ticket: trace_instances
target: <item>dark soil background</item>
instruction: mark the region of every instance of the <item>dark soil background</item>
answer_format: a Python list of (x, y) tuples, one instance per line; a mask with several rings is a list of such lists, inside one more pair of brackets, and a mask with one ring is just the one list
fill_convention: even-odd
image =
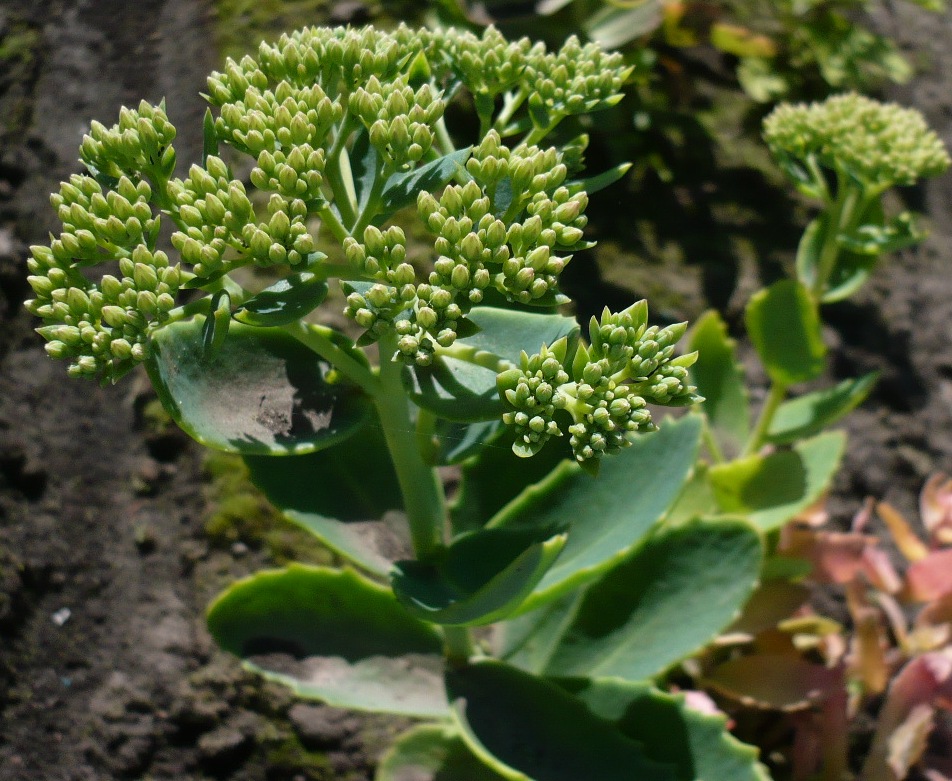
[[(24, 280), (26, 248), (55, 227), (47, 195), (77, 167), (77, 147), (92, 118), (112, 123), (120, 105), (165, 98), (180, 135), (177, 145), (180, 162), (199, 157), (203, 78), (217, 63), (211, 9), (198, 0), (0, 0), (0, 780), (83, 781), (98, 779), (365, 779), (394, 726), (385, 720), (356, 718), (333, 709), (294, 703), (282, 690), (260, 684), (214, 648), (203, 627), (203, 608), (221, 585), (280, 556), (279, 546), (261, 543), (260, 536), (209, 531), (211, 480), (201, 451), (182, 436), (153, 424), (147, 382), (136, 376), (110, 389), (66, 379), (63, 365), (47, 359), (21, 302), (30, 292)], [(829, 308), (833, 379), (878, 369), (883, 376), (872, 398), (849, 419), (850, 450), (831, 505), (841, 521), (868, 495), (888, 499), (913, 518), (917, 492), (930, 471), (952, 469), (952, 175), (908, 194), (910, 206), (928, 215), (933, 235), (920, 249), (893, 258), (853, 302)], [(952, 146), (952, 14), (937, 17), (900, 3), (878, 23), (907, 48), (922, 72), (892, 96), (921, 109)], [(652, 295), (659, 284), (674, 291), (664, 305), (672, 315), (694, 318), (705, 305), (718, 269), (674, 264), (631, 277), (628, 296)], [(750, 216), (762, 240), (788, 241), (788, 226), (799, 214), (779, 190), (772, 205), (788, 210), (778, 222)], [(701, 225), (681, 224), (686, 237), (697, 232), (714, 245), (729, 232), (742, 235), (745, 227), (714, 214)], [(735, 314), (761, 268), (742, 267), (725, 301)], [(724, 139), (724, 182), (761, 181), (737, 166)], [(337, 3), (334, 21), (364, 21), (369, 10), (360, 2)], [(718, 184), (679, 193), (688, 206)], [(638, 214), (638, 192), (618, 206)]]

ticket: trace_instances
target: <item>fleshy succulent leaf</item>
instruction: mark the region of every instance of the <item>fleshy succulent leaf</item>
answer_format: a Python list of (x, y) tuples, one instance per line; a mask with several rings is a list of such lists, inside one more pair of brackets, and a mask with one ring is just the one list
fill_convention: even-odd
[(221, 647), (244, 659), (250, 668), (291, 687), (299, 696), (316, 699), (340, 707), (426, 717), (443, 717), (448, 709), (441, 678), (441, 640), (435, 629), (409, 615), (386, 589), (349, 571), (294, 565), (285, 569), (262, 572), (231, 585), (209, 608), (207, 625)]
[(227, 337), (215, 355), (206, 358), (203, 347), (204, 318), (198, 316), (192, 320), (175, 323), (156, 332), (147, 368), (151, 379), (168, 414), (192, 437), (211, 448), (244, 454), (283, 455), (307, 453), (331, 445), (350, 435), (362, 422), (370, 409), (366, 399), (356, 387), (341, 383), (330, 385), (325, 378), (331, 366), (284, 332), (276, 329), (255, 328), (232, 322)]

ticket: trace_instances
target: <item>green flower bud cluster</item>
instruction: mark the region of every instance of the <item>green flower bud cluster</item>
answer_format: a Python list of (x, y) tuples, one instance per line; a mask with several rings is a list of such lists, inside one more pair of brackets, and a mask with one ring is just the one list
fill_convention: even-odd
[(455, 302), (453, 293), (441, 286), (433, 284), (433, 273), (429, 283), (416, 283), (416, 273), (412, 265), (406, 261), (406, 240), (403, 231), (394, 225), (383, 232), (370, 225), (364, 232), (363, 244), (351, 238), (344, 241), (345, 254), (350, 264), (374, 281), (370, 283), (350, 283), (345, 313), (367, 330), (361, 341), (367, 343), (377, 340), (387, 328), (392, 327), (398, 336), (397, 353), (395, 357), (405, 362), (423, 366), (429, 365), (438, 346), (449, 347), (454, 343), (459, 320), (463, 315), (463, 309)]
[(289, 200), (276, 193), (271, 196), (268, 206), (268, 220), (259, 224), (242, 182), (232, 179), (225, 163), (218, 157), (208, 156), (205, 168), (193, 165), (186, 180), (170, 182), (169, 191), (179, 205), (178, 216), (185, 229), (173, 233), (172, 242), (184, 261), (192, 265), (197, 276), (212, 277), (249, 262), (265, 266), (283, 264), (298, 265), (314, 250), (314, 241), (306, 227), (307, 207), (302, 199)]
[[(396, 72), (400, 62), (407, 55), (408, 43), (419, 49), (420, 33), (401, 25), (403, 41), (396, 39), (399, 32), (392, 34), (369, 27), (363, 29), (313, 27), (282, 35), (275, 44), (261, 43), (258, 53), (258, 66), (268, 79), (277, 82), (285, 79), (302, 86), (319, 83), (328, 91), (348, 92), (373, 77), (386, 80)], [(233, 89), (241, 87), (231, 75), (229, 62), (225, 74), (213, 74), (218, 81)]]
[(551, 437), (564, 435), (556, 411), (564, 409), (572, 421), (567, 427), (573, 452), (579, 462), (584, 463), (629, 446), (637, 433), (655, 429), (647, 403), (674, 406), (690, 404), (699, 400), (694, 387), (689, 385), (687, 370), (697, 355), (674, 356), (675, 344), (685, 332), (686, 323), (662, 328), (647, 325), (647, 305), (643, 301), (618, 314), (605, 309), (600, 319), (592, 318), (590, 329), (590, 347), (578, 346), (570, 356), (566, 339), (561, 340), (531, 357), (523, 354), (520, 368), (500, 373), (497, 382), (500, 394), (509, 408), (502, 420), (515, 428), (514, 452), (523, 456), (534, 455)]
[(446, 31), (443, 46), (451, 53), (448, 57), (456, 74), (473, 95), (492, 98), (518, 85), (523, 78), (530, 57), (540, 57), (544, 52), (544, 44), (538, 43), (534, 48), (528, 37), (510, 42), (494, 26), (488, 26), (479, 38), (471, 32), (452, 29)]
[(96, 121), (92, 122), (90, 133), (84, 136), (80, 148), (81, 159), (91, 170), (117, 179), (124, 175), (138, 180), (144, 172), (159, 172), (163, 178), (168, 178), (175, 169), (175, 152), (171, 144), (177, 134), (163, 108), (141, 101), (138, 110), (122, 107), (118, 124), (108, 128)]
[(325, 166), (325, 151), (319, 148), (315, 149), (309, 143), (291, 147), (289, 151), (277, 150), (273, 154), (265, 149), (258, 157), (258, 165), (251, 170), (250, 178), (253, 185), (260, 190), (275, 192), (287, 199), (302, 199), (310, 210), (318, 210), (325, 202), (322, 186), (324, 179), (323, 174)]
[(513, 302), (549, 304), (561, 300), (557, 288), (559, 276), (571, 257), (557, 254), (581, 241), (588, 197), (583, 193), (572, 194), (563, 184), (567, 171), (556, 150), (522, 145), (510, 151), (492, 130), (467, 162), (467, 170), (474, 179), (464, 186), (452, 185), (445, 189), (439, 201), (425, 192), (418, 197), (418, 215), (437, 237), (433, 246), (440, 259), (430, 282), (452, 290), (457, 300), (468, 300), (468, 304), (480, 303), (483, 291), (489, 284)]
[(588, 43), (583, 46), (576, 36), (571, 36), (556, 54), (534, 49), (527, 63), (526, 75), (531, 101), (543, 107), (551, 115), (571, 115), (594, 111), (615, 105), (623, 97), (621, 89), (633, 70), (624, 65), (623, 55), (617, 52), (605, 52), (598, 44)]
[(425, 84), (415, 91), (408, 84), (405, 76), (400, 76), (390, 82), (382, 83), (374, 75), (363, 86), (359, 87), (349, 96), (349, 111), (359, 118), (368, 132), (370, 142), (391, 170), (398, 170), (413, 166), (420, 161), (432, 146), (434, 135), (433, 125), (442, 117), (445, 105), (434, 93), (429, 85)]
[(539, 354), (529, 356), (522, 352), (520, 369), (511, 369), (497, 376), (497, 384), (501, 396), (511, 409), (503, 414), (503, 422), (513, 428), (515, 433), (514, 452), (523, 457), (534, 455), (553, 437), (562, 437), (562, 430), (555, 418), (557, 410), (564, 409), (570, 397), (560, 391), (570, 383), (570, 377), (563, 367), (566, 343), (563, 339), (550, 348), (544, 344)]
[(869, 187), (881, 191), (895, 185), (910, 185), (920, 178), (939, 175), (950, 166), (950, 157), (943, 144), (918, 111), (890, 103), (882, 103), (857, 94), (843, 94), (812, 104), (781, 104), (764, 120), (764, 137), (772, 152), (780, 158), (789, 157), (805, 161), (812, 159), (829, 168), (842, 170)]
[(375, 341), (386, 328), (390, 327), (399, 314), (410, 312), (417, 297), (416, 273), (412, 265), (406, 262), (406, 236), (398, 226), (392, 226), (383, 231), (369, 225), (364, 231), (362, 243), (350, 237), (345, 240), (343, 246), (345, 255), (350, 265), (370, 280), (373, 284), (349, 285), (354, 289), (347, 297), (346, 314), (368, 331), (364, 341)]
[(119, 180), (114, 191), (105, 191), (93, 177), (73, 174), (68, 183), (61, 183), (60, 193), (51, 195), (51, 201), (63, 226), (63, 231), (57, 239), (52, 240), (50, 248), (58, 262), (65, 265), (70, 263), (93, 264), (114, 256), (121, 250), (130, 251), (143, 242), (153, 247), (159, 230), (159, 219), (153, 213), (150, 203), (152, 192), (148, 183), (142, 180), (136, 184), (124, 175)]
[[(28, 279), (36, 297), (26, 302), (27, 309), (46, 323), (37, 330), (48, 342), (45, 348), (50, 356), (70, 360), (70, 376), (100, 376), (105, 380), (114, 380), (147, 357), (150, 332), (166, 320), (174, 305), (181, 279), (179, 265), (170, 265), (166, 253), (151, 250), (145, 243), (139, 243), (131, 251), (117, 250), (120, 276), (104, 275), (98, 285), (89, 281), (78, 269), (84, 258), (74, 258), (69, 251), (70, 242), (59, 240), (50, 247), (34, 245), (28, 264), (31, 275)], [(53, 199), (55, 205), (76, 212), (77, 200), (74, 190), (81, 192), (93, 204), (103, 197), (97, 183), (87, 177), (74, 176)], [(118, 185), (125, 195), (107, 194), (106, 204), (130, 203), (129, 193), (135, 192), (144, 199), (149, 186), (142, 183), (136, 187), (126, 178)], [(88, 229), (82, 229), (74, 235), (93, 235)], [(65, 205), (67, 198), (73, 199), (70, 206)]]
[[(242, 94), (234, 100), (220, 103), (221, 111), (215, 125), (217, 136), (238, 148), (258, 157), (263, 151), (274, 152), (278, 149), (287, 150), (292, 147), (306, 145), (313, 147), (323, 146), (331, 126), (340, 119), (344, 111), (340, 103), (330, 98), (318, 84), (299, 88), (286, 81), (279, 82), (273, 90), (256, 86), (267, 78), (257, 69), (254, 83), (250, 83)], [(247, 57), (242, 60), (250, 70), (254, 65), (254, 61)], [(223, 97), (226, 89), (222, 86), (217, 93)], [(215, 80), (210, 76), (209, 85)]]

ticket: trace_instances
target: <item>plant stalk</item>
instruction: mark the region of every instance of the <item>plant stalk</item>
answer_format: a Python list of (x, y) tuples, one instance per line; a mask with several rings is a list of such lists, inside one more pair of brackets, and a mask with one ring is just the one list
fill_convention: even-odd
[(754, 430), (751, 434), (741, 456), (754, 455), (763, 444), (771, 423), (779, 407), (786, 397), (787, 386), (778, 382), (773, 382), (763, 406)]
[(414, 551), (418, 559), (425, 560), (435, 552), (441, 541), (446, 515), (443, 487), (435, 470), (425, 463), (417, 445), (416, 427), (411, 419), (408, 399), (405, 393), (401, 376), (402, 366), (391, 359), (397, 349), (395, 332), (383, 335), (379, 341), (380, 355), (379, 391), (375, 396), (375, 403), (387, 444), (393, 460), (406, 510)]

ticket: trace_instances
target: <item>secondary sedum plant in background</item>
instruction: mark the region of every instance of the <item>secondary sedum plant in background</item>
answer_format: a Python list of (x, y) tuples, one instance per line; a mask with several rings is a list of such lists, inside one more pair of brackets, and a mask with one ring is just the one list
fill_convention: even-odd
[[(818, 304), (862, 281), (876, 255), (912, 239), (909, 218), (888, 219), (876, 207), (884, 190), (941, 169), (941, 146), (887, 182), (856, 172), (833, 151), (833, 129), (796, 114), (768, 125), (768, 138), (800, 185), (825, 205), (801, 246), (800, 282), (784, 281), (755, 296), (748, 310), (749, 332), (775, 384), (753, 429), (731, 344), (715, 314), (707, 316), (690, 337), (702, 355), (675, 352), (687, 325), (650, 325), (645, 301), (593, 318), (584, 329), (564, 311), (558, 276), (584, 241), (588, 194), (619, 179), (626, 166), (582, 178), (586, 138), (561, 131), (577, 116), (614, 105), (630, 72), (619, 56), (570, 38), (557, 52), (523, 39), (401, 28), (394, 31), (312, 28), (285, 37), (209, 76), (203, 158), (178, 179), (172, 127), (162, 105), (123, 109), (113, 128), (94, 123), (80, 150), (88, 173), (72, 177), (53, 198), (64, 232), (32, 251), (30, 310), (42, 319), (49, 354), (69, 361), (69, 374), (113, 382), (143, 362), (164, 406), (183, 429), (206, 446), (243, 455), (254, 481), (285, 516), (317, 536), (347, 563), (338, 569), (297, 565), (252, 576), (228, 589), (209, 609), (209, 627), (219, 643), (267, 676), (329, 704), (425, 719), (400, 738), (379, 766), (378, 781), (451, 775), (460, 779), (765, 779), (756, 751), (725, 732), (725, 718), (661, 688), (665, 676), (728, 627), (759, 582), (778, 570), (769, 562), (778, 529), (823, 491), (839, 459), (842, 437), (818, 432), (861, 400), (872, 379), (821, 393), (821, 403), (782, 402), (789, 386), (821, 374)], [(697, 404), (705, 394), (703, 413), (656, 424), (651, 407)], [(347, 325), (330, 327), (324, 301), (343, 307)], [(440, 469), (455, 466), (461, 481), (448, 498)], [(165, 220), (178, 261), (157, 247)], [(923, 127), (907, 156), (931, 147)], [(270, 276), (263, 289), (249, 270)]]

